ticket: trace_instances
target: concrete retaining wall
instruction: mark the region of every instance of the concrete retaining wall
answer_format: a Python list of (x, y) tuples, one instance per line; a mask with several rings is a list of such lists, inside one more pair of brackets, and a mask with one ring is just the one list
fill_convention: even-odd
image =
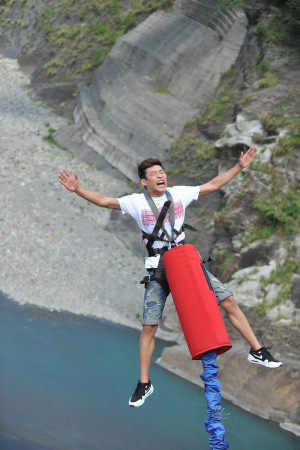
[(103, 64), (98, 70), (91, 86), (80, 90), (78, 101), (74, 116), (88, 145), (102, 155), (130, 179), (136, 180), (136, 163), (147, 157), (156, 156), (164, 159), (169, 148), (175, 138), (181, 135), (185, 122), (198, 113), (212, 98), (221, 73), (229, 69), (235, 61), (246, 35), (247, 20), (244, 13), (235, 11), (222, 11), (216, 8), (215, 1), (179, 0), (174, 5), (173, 12), (167, 13), (160, 11), (156, 12), (134, 29), (118, 40)]

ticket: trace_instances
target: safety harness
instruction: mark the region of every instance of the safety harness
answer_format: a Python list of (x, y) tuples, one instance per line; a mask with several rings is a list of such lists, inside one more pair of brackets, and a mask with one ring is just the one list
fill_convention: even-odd
[[(154, 269), (146, 269), (153, 274), (144, 277), (139, 283), (147, 285), (150, 281), (155, 280), (161, 284), (169, 294), (170, 290), (163, 266), (163, 254), (171, 248), (175, 246), (185, 244), (185, 239), (177, 243), (176, 239), (186, 228), (196, 232), (195, 228), (187, 224), (183, 225), (180, 230), (175, 230), (175, 215), (173, 198), (169, 191), (165, 191), (168, 200), (163, 204), (160, 214), (153, 200), (148, 192), (144, 194), (152, 212), (156, 219), (156, 223), (151, 234), (142, 231), (143, 239), (147, 239), (147, 243), (146, 246), (149, 256), (155, 256), (159, 254), (160, 256), (158, 267)], [(169, 210), (169, 217), (171, 228), (171, 236), (167, 231), (164, 224), (164, 220)], [(153, 248), (153, 245), (156, 240), (166, 242), (166, 245), (160, 248)], [(162, 232), (158, 235), (161, 228)]]

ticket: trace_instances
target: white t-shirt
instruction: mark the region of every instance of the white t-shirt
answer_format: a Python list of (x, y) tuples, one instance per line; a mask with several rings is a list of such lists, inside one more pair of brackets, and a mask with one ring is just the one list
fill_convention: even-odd
[[(139, 194), (136, 193), (119, 198), (120, 207), (123, 214), (129, 213), (136, 221), (140, 229), (146, 233), (151, 234), (156, 223), (156, 219), (150, 207), (144, 194)], [(175, 225), (175, 229), (179, 231), (184, 223), (185, 211), (187, 207), (193, 200), (197, 200), (199, 195), (199, 186), (175, 186), (175, 187), (166, 188), (172, 196), (174, 204)], [(160, 255), (145, 258), (145, 268), (157, 268), (160, 256)], [(160, 197), (152, 197), (152, 198), (156, 205), (159, 212), (160, 212), (165, 202), (168, 200), (166, 194), (164, 194)], [(165, 228), (169, 235), (171, 235), (171, 227), (168, 212), (164, 220)], [(160, 241), (155, 241), (153, 244), (153, 248), (160, 248), (165, 245), (167, 245), (166, 242)], [(176, 239), (177, 243), (181, 241), (186, 237), (183, 231)], [(147, 239), (143, 240), (146, 244)]]

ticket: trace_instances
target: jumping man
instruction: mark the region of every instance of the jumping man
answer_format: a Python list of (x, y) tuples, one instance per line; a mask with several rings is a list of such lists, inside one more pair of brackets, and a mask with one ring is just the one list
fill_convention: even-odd
[[(245, 168), (249, 166), (257, 154), (256, 147), (251, 147), (245, 154), (241, 153), (238, 163), (232, 168), (208, 182), (199, 186), (181, 186), (167, 187), (167, 175), (160, 160), (156, 158), (149, 158), (141, 162), (138, 167), (138, 172), (141, 184), (146, 188), (146, 193), (136, 193), (119, 198), (108, 197), (100, 193), (87, 190), (80, 186), (77, 172), (73, 178), (66, 170), (59, 172), (59, 182), (69, 190), (100, 207), (119, 210), (124, 214), (130, 214), (136, 221), (143, 234), (145, 244), (149, 241), (157, 220), (154, 210), (156, 206), (158, 214), (167, 200), (171, 198), (174, 211), (175, 224), (173, 230), (170, 221), (170, 214), (166, 215), (159, 235), (148, 250), (149, 254), (145, 261), (145, 267), (147, 271), (143, 312), (143, 325), (139, 345), (140, 367), (140, 378), (134, 393), (128, 402), (130, 406), (141, 406), (147, 397), (153, 393), (154, 389), (149, 377), (150, 366), (155, 344), (155, 334), (161, 321), (166, 299), (170, 292), (164, 272), (159, 263), (164, 252), (174, 245), (180, 245), (185, 243), (185, 234), (182, 227), (184, 222), (185, 210), (191, 202), (196, 200), (200, 197), (216, 191), (229, 182)], [(209, 273), (210, 280), (215, 292), (216, 298), (225, 311), (231, 323), (241, 334), (251, 347), (247, 359), (252, 363), (260, 364), (270, 368), (277, 368), (283, 364), (271, 355), (268, 348), (260, 345), (247, 319), (236, 302), (231, 291), (226, 288), (216, 277)], [(159, 270), (160, 276), (156, 276)]]

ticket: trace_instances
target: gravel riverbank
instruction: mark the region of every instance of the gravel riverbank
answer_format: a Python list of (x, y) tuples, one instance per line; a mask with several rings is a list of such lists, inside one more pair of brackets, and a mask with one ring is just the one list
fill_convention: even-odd
[[(29, 85), (30, 79), (20, 71), (17, 61), (0, 57), (0, 120), (1, 184), (0, 245), (1, 259), (0, 290), (20, 303), (30, 303), (56, 310), (65, 310), (99, 317), (140, 329), (143, 291), (144, 287), (138, 283), (144, 275), (143, 262), (131, 250), (121, 238), (107, 230), (110, 212), (90, 204), (65, 189), (58, 181), (58, 171), (67, 168), (71, 173), (78, 172), (81, 183), (89, 189), (103, 192), (111, 196), (121, 196), (129, 190), (126, 182), (111, 176), (108, 171), (100, 170), (75, 158), (71, 151), (63, 150), (45, 140), (45, 136), (51, 136), (51, 129), (59, 129), (67, 131), (71, 124), (53, 113), (51, 109), (33, 98)], [(172, 338), (165, 332), (165, 338)]]

